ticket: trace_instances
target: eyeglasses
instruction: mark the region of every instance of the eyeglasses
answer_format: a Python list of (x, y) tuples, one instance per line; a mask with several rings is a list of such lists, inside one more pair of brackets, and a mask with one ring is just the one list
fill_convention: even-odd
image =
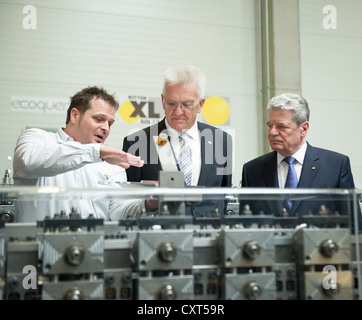
[(194, 105), (190, 103), (183, 103), (179, 104), (175, 102), (169, 102), (165, 101), (163, 104), (164, 107), (169, 110), (176, 110), (179, 105), (182, 111), (190, 111), (194, 109), (199, 102), (198, 100)]

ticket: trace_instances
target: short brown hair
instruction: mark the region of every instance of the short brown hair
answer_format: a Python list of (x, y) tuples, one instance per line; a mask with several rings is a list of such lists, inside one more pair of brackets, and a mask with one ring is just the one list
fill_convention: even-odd
[(114, 96), (108, 93), (102, 88), (94, 86), (92, 87), (88, 87), (81, 90), (71, 97), (71, 101), (67, 113), (66, 124), (68, 124), (70, 120), (70, 114), (72, 109), (75, 108), (79, 110), (81, 114), (84, 114), (86, 110), (90, 109), (90, 103), (94, 97), (95, 98), (101, 99), (108, 102), (117, 112), (119, 105)]

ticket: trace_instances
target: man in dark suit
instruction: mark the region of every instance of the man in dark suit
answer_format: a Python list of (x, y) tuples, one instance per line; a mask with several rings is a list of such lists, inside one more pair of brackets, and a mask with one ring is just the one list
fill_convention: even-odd
[[(306, 140), (307, 133), (309, 128), (309, 116), (310, 112), (307, 101), (302, 97), (296, 94), (286, 93), (272, 98), (267, 106), (268, 119), (267, 123), (269, 144), (274, 151), (245, 163), (242, 170), (242, 187), (277, 188), (284, 188), (290, 168), (283, 158), (293, 157), (295, 159), (294, 166), (296, 177), (297, 188), (330, 188), (351, 189), (355, 188), (349, 158), (343, 154), (311, 146)], [(328, 196), (319, 199), (312, 196), (308, 199), (298, 199), (292, 202), (292, 207), (288, 210), (282, 201), (251, 201), (251, 210), (255, 213), (262, 211), (266, 214), (273, 214), (277, 216), (286, 211), (289, 216), (309, 214), (328, 214), (337, 212), (342, 215), (348, 213), (348, 206), (346, 201), (334, 201), (333, 196), (328, 200)], [(241, 201), (240, 214), (246, 202)]]
[[(204, 95), (206, 80), (204, 75), (198, 68), (191, 66), (181, 66), (166, 68), (163, 89), (161, 96), (165, 118), (158, 123), (143, 129), (126, 137), (123, 142), (123, 150), (128, 150), (129, 153), (140, 156), (145, 162), (141, 170), (130, 168), (127, 172), (128, 181), (138, 182), (147, 180), (158, 181), (160, 170), (167, 170), (167, 161), (174, 161), (178, 170), (182, 168), (180, 152), (184, 150), (183, 143), (180, 139), (180, 133), (186, 134), (187, 145), (190, 147), (192, 160), (187, 175), (191, 181), (184, 183), (191, 186), (208, 187), (231, 187), (232, 175), (232, 140), (230, 135), (215, 127), (197, 121), (197, 114), (201, 112), (205, 100)], [(216, 209), (222, 215), (225, 211), (225, 201), (204, 199), (202, 201), (186, 202), (186, 214), (190, 214), (195, 217), (206, 216), (212, 216)], [(156, 142), (160, 133), (166, 133), (171, 152), (166, 159), (160, 159)]]

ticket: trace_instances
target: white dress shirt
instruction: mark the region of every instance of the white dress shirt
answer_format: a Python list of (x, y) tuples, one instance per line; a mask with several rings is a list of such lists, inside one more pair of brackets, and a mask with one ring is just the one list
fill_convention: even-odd
[[(192, 175), (191, 186), (197, 186), (201, 169), (201, 148), (200, 135), (196, 121), (194, 125), (190, 129), (186, 131), (189, 136), (188, 142), (190, 146), (192, 153)], [(167, 128), (171, 143), (176, 158), (177, 160), (179, 156), (180, 146), (179, 136), (181, 132), (176, 131), (175, 129), (171, 128), (166, 119), (165, 118), (165, 123)]]
[[(23, 132), (19, 138), (14, 152), (13, 169), (14, 184), (21, 186), (52, 186), (68, 188), (102, 188), (121, 187), (120, 183), (127, 182), (126, 171), (121, 167), (104, 162), (100, 157), (100, 144), (93, 143), (83, 144), (75, 141), (60, 128), (56, 133), (48, 132), (34, 127)], [(59, 200), (45, 195), (38, 195), (35, 200), (24, 197), (19, 197), (17, 203), (16, 222), (32, 222), (43, 219), (47, 216), (52, 217), (62, 211), (69, 215), (73, 207), (84, 218), (92, 214), (97, 218), (108, 220), (115, 220), (140, 214), (144, 206), (144, 202), (140, 200), (112, 200), (107, 197), (94, 195), (91, 199), (83, 199), (75, 194), (72, 198)]]
[[(278, 153), (277, 156), (277, 168), (278, 174), (279, 188), (284, 188), (287, 176), (289, 169), (289, 165), (284, 161), (283, 160), (285, 157)], [(304, 159), (307, 147), (307, 143), (305, 142), (302, 146), (297, 152), (292, 155), (296, 160), (294, 163), (294, 166), (297, 174), (298, 180), (299, 181), (302, 169)]]

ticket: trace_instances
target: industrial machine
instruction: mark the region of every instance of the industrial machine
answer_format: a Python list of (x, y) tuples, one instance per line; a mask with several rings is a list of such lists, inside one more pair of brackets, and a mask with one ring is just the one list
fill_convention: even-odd
[[(361, 300), (360, 235), (353, 226), (359, 203), (359, 192), (352, 190), (300, 190), (294, 195), (300, 198), (312, 198), (322, 202), (326, 194), (346, 203), (349, 212), (335, 212), (328, 214), (287, 216), (265, 213), (256, 215), (249, 207), (242, 208), (243, 214), (239, 214), (240, 203), (245, 203), (248, 199), (262, 201), (278, 201), (285, 195), (282, 190), (246, 190), (238, 188), (210, 189), (180, 188), (177, 184), (169, 186), (151, 188), (139, 186), (123, 189), (110, 195), (110, 190), (79, 190), (82, 198), (103, 192), (109, 196), (128, 199), (140, 194), (145, 198), (158, 199), (160, 204), (159, 213), (141, 213), (140, 217), (114, 221), (104, 221), (91, 216), (85, 219), (79, 214), (80, 207), (35, 223), (15, 223), (6, 218), (0, 221), (0, 300), (82, 300), (312, 300)], [(0, 193), (5, 205), (14, 206), (19, 199), (18, 195), (27, 194), (28, 198), (49, 192), (49, 201), (56, 201), (57, 197), (71, 194), (77, 196), (75, 190), (27, 188), (23, 189), (12, 186), (2, 186)], [(228, 203), (226, 212), (203, 217), (192, 217), (184, 215), (184, 202), (195, 200), (197, 190), (197, 201), (210, 198), (220, 198)]]

